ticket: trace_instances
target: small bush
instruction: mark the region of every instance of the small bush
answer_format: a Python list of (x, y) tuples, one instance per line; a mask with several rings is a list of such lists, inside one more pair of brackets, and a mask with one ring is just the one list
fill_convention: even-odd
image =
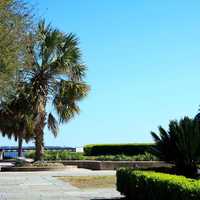
[(152, 147), (154, 147), (154, 144), (98, 144), (96, 145), (86, 145), (84, 148), (84, 154), (88, 156), (92, 156), (107, 155), (116, 155), (120, 154), (129, 155), (134, 155), (143, 154), (146, 152), (151, 152)]
[(33, 150), (29, 151), (26, 151), (24, 154), (25, 157), (28, 158), (34, 159), (35, 157), (35, 151), (31, 151)]
[(183, 176), (179, 176), (161, 173), (145, 171), (137, 171), (130, 169), (123, 169), (125, 168), (117, 170), (117, 190), (123, 194), (129, 199), (142, 200), (195, 200), (200, 199), (200, 180), (189, 179)]
[(150, 153), (146, 152), (143, 154), (141, 154), (133, 156), (134, 160), (137, 161), (154, 161), (158, 160), (158, 158)]

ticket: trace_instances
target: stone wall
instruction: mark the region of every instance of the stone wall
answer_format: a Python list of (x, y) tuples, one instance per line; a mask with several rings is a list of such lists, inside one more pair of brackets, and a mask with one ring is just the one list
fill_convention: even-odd
[(82, 161), (76, 160), (78, 161), (67, 161), (69, 160), (61, 162), (65, 165), (75, 165), (79, 168), (83, 168), (95, 170), (115, 170), (121, 167), (141, 168), (148, 168), (161, 167), (172, 166), (171, 164), (163, 162), (164, 161), (92, 161), (86, 160)]

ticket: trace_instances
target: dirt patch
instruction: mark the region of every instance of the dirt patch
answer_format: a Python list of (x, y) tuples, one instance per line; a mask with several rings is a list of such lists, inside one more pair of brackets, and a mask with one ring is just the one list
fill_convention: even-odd
[(104, 188), (115, 188), (116, 186), (116, 177), (114, 176), (68, 176), (66, 177), (57, 177), (61, 180), (70, 183), (72, 185), (81, 189)]

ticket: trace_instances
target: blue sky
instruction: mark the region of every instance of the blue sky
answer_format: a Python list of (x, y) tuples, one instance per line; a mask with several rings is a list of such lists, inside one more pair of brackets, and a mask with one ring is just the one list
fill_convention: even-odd
[[(120, 143), (147, 142), (151, 141), (150, 131), (156, 131), (158, 125), (162, 125), (166, 128), (169, 120), (178, 119), (186, 115), (193, 117), (197, 113), (200, 102), (200, 11), (200, 1), (196, 0), (169, 0), (165, 1), (155, 0), (108, 0), (61, 0), (57, 1), (47, 0), (28, 0), (34, 5), (36, 14), (40, 15), (53, 25), (65, 32), (74, 32), (80, 39), (80, 45), (83, 55), (83, 59), (88, 68), (87, 81), (91, 87), (91, 91), (88, 97), (80, 103), (81, 110), (81, 114), (67, 124), (60, 127), (60, 131), (59, 135), (55, 140), (46, 129), (45, 141), (45, 145), (80, 146), (90, 143)], [(0, 145), (16, 144), (14, 142), (1, 138)]]

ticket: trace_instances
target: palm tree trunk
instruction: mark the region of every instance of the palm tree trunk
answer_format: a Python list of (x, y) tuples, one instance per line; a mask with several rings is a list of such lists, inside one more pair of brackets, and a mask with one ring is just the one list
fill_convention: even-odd
[(44, 150), (44, 130), (46, 118), (46, 114), (45, 110), (46, 100), (45, 98), (41, 98), (39, 102), (38, 109), (37, 107), (38, 113), (36, 118), (35, 135), (35, 150), (36, 148), (35, 159), (36, 161), (40, 161), (43, 160)]
[(22, 149), (23, 140), (21, 136), (19, 136), (18, 141), (18, 157), (22, 157), (23, 155), (22, 156), (23, 152), (23, 147)]
[(35, 155), (35, 160), (37, 161), (41, 161), (43, 160), (44, 150), (44, 140), (43, 136), (44, 138), (43, 130), (42, 132), (38, 132), (36, 135), (35, 140), (35, 150), (36, 148)]

